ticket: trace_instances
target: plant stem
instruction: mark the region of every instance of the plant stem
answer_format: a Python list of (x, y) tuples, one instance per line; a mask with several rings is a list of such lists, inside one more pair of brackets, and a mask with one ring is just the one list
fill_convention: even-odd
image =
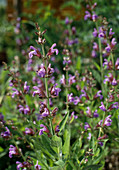
[[(104, 75), (103, 64), (102, 51), (102, 47), (100, 38), (98, 37), (99, 50), (100, 56), (100, 61), (101, 75), (101, 84), (102, 92), (104, 95), (104, 90), (103, 81)], [(98, 30), (98, 26), (97, 22), (95, 22), (96, 26), (97, 31)]]
[[(47, 102), (47, 106), (50, 112), (49, 96), (48, 83), (48, 79), (49, 78), (45, 77), (45, 86), (46, 90)], [(47, 72), (47, 60), (45, 54), (44, 45), (42, 45), (43, 58), (45, 59), (45, 64), (44, 62), (45, 66)], [(51, 112), (50, 114), (50, 118), (49, 121), (51, 130), (50, 128), (50, 130), (52, 135), (54, 135), (54, 132), (51, 118)], [(43, 59), (43, 61), (44, 61), (44, 60)]]
[(22, 155), (22, 150), (21, 152), (15, 140), (13, 139), (15, 145), (19, 152), (21, 156), (25, 163), (26, 160), (23, 154)]
[(114, 57), (111, 51), (111, 55), (112, 61), (113, 69), (114, 79), (115, 77), (115, 72), (114, 61)]
[[(68, 70), (66, 70), (66, 108), (68, 116), (68, 129), (70, 138), (71, 138), (71, 134), (70, 121), (69, 114), (69, 110), (68, 97)], [(69, 159), (70, 157), (70, 148), (69, 149)], [(70, 143), (69, 146), (70, 147)], [(70, 141), (69, 140), (69, 142), (70, 142)]]

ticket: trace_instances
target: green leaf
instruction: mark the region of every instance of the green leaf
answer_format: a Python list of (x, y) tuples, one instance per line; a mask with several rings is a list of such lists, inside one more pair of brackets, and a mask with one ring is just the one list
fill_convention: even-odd
[(51, 146), (55, 152), (59, 155), (60, 155), (62, 148), (62, 142), (61, 138), (55, 135), (52, 137), (51, 144)]
[(56, 152), (52, 149), (51, 145), (51, 141), (48, 137), (48, 136), (44, 134), (42, 135), (41, 136), (42, 142), (45, 148), (49, 153), (55, 157), (57, 157), (57, 156)]
[(95, 79), (100, 83), (101, 81), (101, 77), (98, 71), (97, 71), (93, 69), (92, 72)]
[(44, 155), (48, 158), (54, 160), (55, 160), (56, 157), (57, 159), (57, 153), (53, 150), (51, 146), (51, 142), (49, 138), (44, 134), (42, 135), (41, 136), (41, 140), (37, 141), (39, 142), (35, 141), (34, 140), (34, 144), (38, 150), (41, 150)]
[(3, 152), (4, 150), (0, 145), (0, 152)]
[(55, 164), (60, 166), (63, 167), (64, 167), (65, 163), (64, 161), (60, 160), (56, 162), (55, 163)]
[(69, 160), (69, 164), (70, 164), (73, 170), (77, 170), (77, 169), (71, 160)]
[(68, 112), (60, 123), (59, 126), (60, 131), (62, 131), (62, 130), (64, 127), (68, 119), (69, 115), (69, 114)]
[(99, 156), (100, 151), (99, 147), (94, 155), (95, 156)]
[(85, 168), (82, 169), (84, 170), (97, 170), (101, 167), (103, 166), (101, 165), (90, 165)]
[(80, 71), (81, 69), (81, 57), (79, 57), (77, 58), (76, 69)]
[(55, 167), (50, 167), (50, 170), (64, 170), (59, 166), (53, 166)]
[(75, 153), (75, 151), (80, 149), (82, 146), (82, 141), (81, 137), (75, 141), (72, 147), (72, 149)]
[(67, 158), (69, 154), (70, 148), (70, 132), (66, 129), (64, 132), (64, 141), (65, 141), (63, 146), (62, 151), (65, 156), (63, 157)]
[(96, 67), (98, 70), (99, 71), (101, 71), (101, 69), (99, 65), (95, 62), (93, 62)]

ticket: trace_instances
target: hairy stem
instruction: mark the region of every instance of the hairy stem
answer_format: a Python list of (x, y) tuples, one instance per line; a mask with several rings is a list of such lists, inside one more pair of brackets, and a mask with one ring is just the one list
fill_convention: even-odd
[[(48, 83), (48, 79), (49, 78), (45, 77), (45, 86), (46, 90), (47, 102), (47, 106), (50, 111), (49, 97)], [(50, 130), (52, 135), (54, 135), (53, 125), (52, 124), (51, 114), (50, 112), (50, 117), (49, 122), (51, 130), (50, 128)], [(44, 45), (42, 45), (42, 48), (43, 56), (45, 59), (45, 67), (47, 71), (47, 60), (45, 54)]]

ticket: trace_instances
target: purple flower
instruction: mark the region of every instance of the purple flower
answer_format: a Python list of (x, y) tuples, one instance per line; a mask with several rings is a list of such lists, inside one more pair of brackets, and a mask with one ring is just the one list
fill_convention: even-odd
[(112, 73), (109, 73), (107, 77), (106, 75), (105, 78), (103, 82), (104, 82), (105, 85), (107, 83), (105, 82), (110, 82), (110, 84), (113, 80), (113, 76)]
[(114, 33), (113, 31), (112, 33), (112, 28), (110, 28), (109, 34), (110, 38)]
[(108, 111), (111, 111), (113, 109), (119, 109), (119, 103), (118, 102), (114, 102), (116, 103), (111, 104), (109, 108), (108, 107)]
[(25, 81), (24, 86), (24, 92), (27, 93), (28, 93), (29, 89), (30, 86), (27, 86), (27, 81)]
[(68, 102), (72, 103), (74, 100), (73, 93), (69, 94), (68, 95)]
[(48, 80), (48, 84), (55, 84), (56, 82), (55, 81), (55, 77), (53, 76)]
[(57, 56), (58, 54), (58, 49), (54, 49), (54, 48), (56, 45), (56, 43), (54, 43), (49, 50), (47, 54), (49, 56), (50, 56), (55, 53), (56, 53)]
[(91, 133), (87, 134), (90, 135), (86, 138), (89, 140), (91, 140)]
[(67, 43), (70, 47), (71, 46), (74, 44), (74, 41), (72, 40), (67, 39)]
[(60, 83), (64, 85), (66, 84), (66, 80), (64, 75), (63, 74), (61, 80), (60, 78)]
[(0, 112), (0, 122), (1, 122), (5, 123), (3, 114)]
[(76, 119), (78, 118), (78, 116), (73, 114), (76, 113), (74, 111), (71, 113), (70, 122), (72, 122), (73, 118)]
[(97, 57), (97, 54), (95, 50), (92, 50), (91, 56), (94, 58)]
[(21, 151), (20, 147), (19, 150), (17, 148), (12, 145), (10, 145), (9, 152), (9, 157), (12, 158), (12, 155), (17, 155), (15, 156), (20, 155), (19, 151), (21, 152)]
[(112, 61), (107, 62), (109, 61), (106, 59), (104, 59), (103, 68), (106, 64), (108, 70), (111, 70), (112, 68)]
[(119, 59), (118, 57), (115, 63), (116, 70), (119, 70)]
[(46, 73), (46, 68), (45, 70), (44, 64), (41, 64), (39, 69), (38, 69), (37, 73), (39, 77), (45, 77)]
[(34, 135), (35, 134), (33, 130), (34, 129), (29, 128), (25, 128), (24, 134), (29, 135)]
[(103, 142), (100, 141), (100, 142), (97, 143), (102, 147), (103, 146)]
[(96, 28), (94, 28), (93, 36), (96, 37), (98, 36), (98, 33)]
[(32, 46), (30, 46), (30, 49), (34, 50), (30, 52), (29, 53), (29, 57), (30, 59), (34, 56), (33, 55), (40, 57), (41, 57), (41, 52), (40, 54), (39, 50)]
[(20, 170), (23, 166), (23, 164), (21, 162), (17, 161), (16, 162), (17, 166), (17, 170)]
[(65, 19), (65, 23), (66, 25), (69, 24), (69, 18), (67, 16)]
[(92, 6), (91, 9), (94, 9), (97, 5), (96, 1)]
[(96, 21), (98, 17), (95, 13), (96, 12), (93, 12), (92, 19), (94, 22)]
[(103, 38), (105, 36), (103, 32), (102, 32), (100, 33), (99, 33), (98, 37), (101, 38)]
[(86, 111), (87, 115), (87, 116), (91, 116), (92, 113), (91, 112), (90, 108), (88, 106)]
[(68, 78), (69, 85), (71, 85), (76, 82), (75, 76), (69, 75), (69, 80)]
[(73, 26), (72, 29), (72, 34), (76, 34), (76, 27)]
[(28, 105), (26, 105), (26, 107), (21, 106), (23, 105), (18, 105), (19, 111), (21, 113), (26, 114), (26, 115), (30, 113), (30, 109)]
[(19, 95), (19, 91), (17, 89), (13, 88), (12, 90), (14, 91), (12, 94), (12, 98), (16, 97), (15, 96), (15, 95)]
[(56, 87), (58, 84), (57, 83), (51, 87), (51, 91), (50, 92), (53, 97), (55, 97), (59, 95), (59, 92), (62, 90), (60, 88), (56, 88)]
[(86, 92), (84, 91), (86, 90), (82, 90), (80, 91), (84, 93), (80, 95), (80, 100), (83, 96), (84, 97), (88, 100), (89, 100), (89, 98)]
[(101, 38), (105, 37), (105, 32), (101, 26), (99, 29), (99, 32), (98, 37)]
[(117, 43), (115, 40), (115, 38), (113, 38), (111, 42), (111, 48), (113, 48)]
[(98, 50), (98, 45), (95, 41), (93, 44), (93, 48), (94, 50)]
[(4, 138), (9, 139), (11, 137), (11, 133), (9, 129), (7, 128), (9, 127), (5, 127), (6, 131), (5, 132), (1, 132), (1, 137)]
[(97, 110), (95, 110), (93, 114), (93, 117), (97, 118), (98, 116), (99, 118), (99, 113), (98, 115)]
[(13, 85), (13, 83), (10, 79), (9, 84), (9, 86), (12, 87)]
[(35, 168), (36, 170), (40, 170), (41, 168), (40, 164), (39, 166), (38, 163), (38, 159), (35, 166)]
[(109, 53), (111, 52), (111, 48), (109, 44), (108, 43), (107, 47), (105, 47), (106, 52)]
[(101, 101), (103, 97), (100, 93), (102, 93), (102, 91), (100, 90), (94, 95), (94, 99), (98, 98), (99, 96), (100, 98)]
[(106, 139), (108, 137), (105, 133), (103, 136), (98, 137), (98, 140)]
[(38, 113), (36, 113), (37, 119), (38, 121), (43, 119), (42, 115)]
[(111, 115), (110, 115), (105, 118), (103, 126), (111, 126), (111, 124), (112, 120), (110, 119)]
[(77, 96), (75, 97), (74, 97), (73, 101), (74, 105), (76, 105), (81, 102), (80, 98)]
[(78, 44), (79, 42), (78, 38), (76, 38), (73, 40), (73, 44)]
[(47, 69), (47, 73), (49, 77), (50, 76), (54, 73), (54, 69), (52, 67), (51, 69), (51, 64), (49, 64)]
[(103, 111), (106, 111), (106, 109), (103, 103), (104, 102), (101, 102), (101, 106), (98, 107)]
[(17, 166), (17, 170), (21, 170), (19, 169), (23, 168), (23, 170), (29, 169), (32, 165), (32, 163), (28, 161), (25, 161), (21, 163), (22, 162), (16, 161)]
[(59, 126), (58, 124), (55, 128), (55, 131), (56, 133), (60, 131)]
[(37, 90), (33, 92), (33, 98), (36, 94), (40, 95), (38, 96), (42, 98), (47, 96), (45, 94), (42, 90), (42, 89), (36, 86), (33, 86), (33, 89)]
[(91, 13), (89, 11), (85, 11), (84, 21), (85, 19), (86, 21), (89, 17), (91, 20)]
[(42, 135), (43, 133), (44, 132), (49, 133), (49, 131), (47, 127), (44, 125), (42, 124), (39, 126), (43, 128), (41, 129), (40, 130), (39, 135)]
[(85, 121), (84, 129), (86, 130), (90, 128), (91, 128), (89, 124), (86, 122)]
[(29, 65), (33, 64), (33, 60), (31, 59), (28, 60), (28, 65)]
[(71, 61), (69, 57), (64, 57), (63, 60), (63, 65), (66, 64), (71, 64)]
[(45, 107), (43, 112), (42, 113), (42, 117), (46, 117), (49, 116), (50, 113), (49, 112), (48, 108)]
[(117, 82), (115, 78), (114, 78), (112, 82), (110, 83), (114, 86), (118, 85), (117, 84)]

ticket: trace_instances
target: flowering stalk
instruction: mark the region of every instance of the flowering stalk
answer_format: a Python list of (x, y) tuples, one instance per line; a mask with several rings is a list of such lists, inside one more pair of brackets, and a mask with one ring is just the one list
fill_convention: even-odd
[(14, 143), (20, 154), (23, 160), (26, 161), (26, 160), (22, 152), (22, 150), (21, 152), (17, 144), (13, 138)]
[(66, 70), (66, 106), (67, 114), (69, 114), (69, 110), (68, 97), (68, 70)]
[[(101, 80), (102, 92), (104, 95), (104, 91), (103, 80), (104, 76), (103, 65), (102, 50), (101, 39), (98, 37), (99, 50), (100, 56), (100, 62), (101, 76)], [(97, 30), (98, 30), (98, 26), (97, 22), (95, 22)]]
[[(48, 84), (48, 77), (45, 77), (45, 85), (46, 91), (47, 101), (48, 109), (50, 109), (49, 99), (49, 95)], [(42, 44), (43, 60), (43, 62), (45, 58), (45, 66), (47, 72), (47, 59), (45, 55), (44, 45)], [(54, 132), (51, 118), (51, 114), (50, 112), (50, 117), (49, 121), (51, 129), (51, 134), (54, 135)]]
[(111, 53), (112, 62), (113, 68), (113, 72), (114, 78), (116, 78), (115, 75), (115, 71), (114, 58), (112, 51)]

